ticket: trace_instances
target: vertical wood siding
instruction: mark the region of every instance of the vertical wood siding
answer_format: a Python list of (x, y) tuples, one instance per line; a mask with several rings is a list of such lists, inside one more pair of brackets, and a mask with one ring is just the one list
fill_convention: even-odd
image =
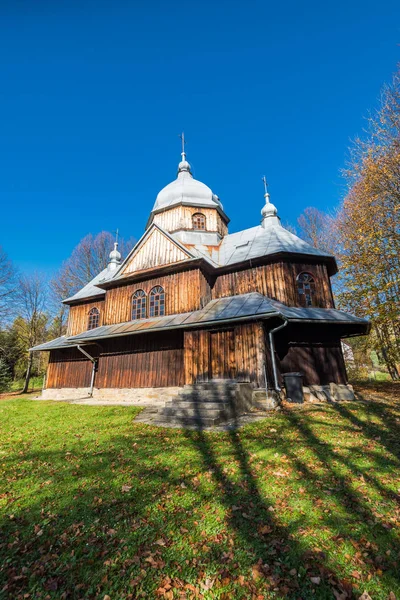
[(192, 221), (192, 215), (199, 212), (205, 215), (206, 219), (206, 231), (217, 232), (222, 236), (225, 236), (228, 232), (227, 226), (216, 209), (203, 208), (199, 207), (197, 208), (182, 206), (178, 206), (158, 214), (154, 215), (154, 223), (155, 223), (167, 231), (172, 232), (179, 230), (189, 230), (193, 228)]
[(279, 262), (224, 274), (218, 277), (212, 290), (213, 298), (225, 297), (230, 295), (243, 294), (255, 291), (291, 306), (300, 306), (296, 278), (299, 273), (305, 271), (311, 273), (315, 277), (316, 291), (314, 302), (314, 306), (328, 308), (334, 307), (329, 277), (325, 265), (305, 264), (301, 263), (297, 264), (285, 262)]
[[(100, 350), (92, 345), (88, 350), (90, 354), (98, 359), (98, 368), (95, 379), (95, 388), (130, 388), (184, 386), (184, 365), (183, 332), (174, 332), (169, 334), (154, 334), (130, 336), (115, 339), (102, 342)], [(80, 387), (90, 387), (92, 363), (87, 359), (76, 349), (58, 351), (51, 351), (47, 377), (47, 388)]]
[(103, 324), (111, 324), (129, 321), (132, 319), (131, 308), (132, 296), (134, 292), (139, 289), (143, 289), (148, 295), (153, 286), (159, 285), (163, 287), (165, 291), (165, 309), (166, 315), (188, 312), (202, 308), (211, 298), (210, 288), (205, 277), (199, 269), (192, 269), (132, 284), (107, 290)]
[(190, 255), (181, 249), (163, 234), (158, 230), (155, 229), (130, 259), (122, 271), (121, 275), (128, 275), (134, 272), (168, 264), (180, 262), (189, 259)]
[(92, 369), (92, 362), (82, 355), (82, 353), (76, 349), (69, 349), (67, 350), (54, 350), (50, 352), (46, 381), (46, 388), (83, 387), (90, 387)]
[(250, 382), (256, 387), (264, 385), (264, 378), (263, 374), (265, 355), (263, 326), (257, 322), (238, 325), (231, 329), (214, 331), (198, 330), (185, 332), (185, 383), (189, 384), (207, 381), (214, 378), (225, 379), (235, 378), (240, 382)]
[(100, 312), (99, 323), (100, 327), (104, 323), (103, 319), (105, 303), (104, 299), (100, 300), (93, 300), (93, 301), (70, 307), (69, 312), (67, 328), (67, 336), (77, 335), (77, 334), (87, 330), (88, 326), (89, 311), (96, 306)]

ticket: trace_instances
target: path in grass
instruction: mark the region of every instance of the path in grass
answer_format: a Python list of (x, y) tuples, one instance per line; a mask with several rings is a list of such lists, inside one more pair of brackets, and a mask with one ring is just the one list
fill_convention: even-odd
[(312, 406), (299, 410), (285, 410), (237, 432), (211, 433), (157, 428), (132, 422), (139, 409), (128, 407), (95, 407), (17, 399), (0, 402), (0, 464), (2, 470), (0, 552), (0, 598), (95, 599), (176, 598), (294, 598), (358, 598), (366, 589), (373, 600), (400, 597), (399, 566), (400, 408), (396, 401), (398, 386), (382, 384), (376, 389), (366, 388), (359, 391), (368, 402)]

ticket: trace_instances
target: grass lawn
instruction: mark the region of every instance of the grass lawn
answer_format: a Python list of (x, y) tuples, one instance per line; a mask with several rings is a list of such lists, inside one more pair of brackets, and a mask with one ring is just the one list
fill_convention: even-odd
[(358, 388), (365, 401), (336, 405), (312, 405), (302, 409), (286, 409), (237, 432), (209, 433), (158, 428), (132, 422), (139, 409), (128, 407), (98, 407), (34, 401), (26, 397), (0, 401), (0, 463), (2, 471), (0, 497), (0, 598), (117, 600), (143, 598), (266, 599), (270, 598), (317, 599), (359, 598), (365, 590), (373, 600), (400, 598), (400, 433), (399, 386), (384, 383)]

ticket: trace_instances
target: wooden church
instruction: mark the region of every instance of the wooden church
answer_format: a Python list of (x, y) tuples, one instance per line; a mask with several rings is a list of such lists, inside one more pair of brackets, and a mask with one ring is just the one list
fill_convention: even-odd
[(275, 398), (281, 391), (283, 373), (301, 371), (306, 392), (315, 394), (348, 389), (341, 343), (343, 337), (365, 334), (368, 330), (368, 322), (335, 309), (330, 280), (337, 271), (336, 258), (311, 246), (283, 227), (266, 188), (261, 222), (250, 229), (228, 233), (229, 219), (220, 200), (207, 185), (193, 178), (184, 150), (176, 178), (159, 192), (148, 220), (144, 234), (126, 258), (122, 261), (117, 242), (111, 253), (108, 266), (76, 294), (64, 301), (70, 308), (66, 335), (36, 347), (31, 351), (50, 351), (44, 398), (93, 396), (100, 398), (142, 398), (149, 394), (153, 398), (168, 398), (191, 386), (223, 381), (244, 384), (247, 390), (264, 390), (267, 398)]

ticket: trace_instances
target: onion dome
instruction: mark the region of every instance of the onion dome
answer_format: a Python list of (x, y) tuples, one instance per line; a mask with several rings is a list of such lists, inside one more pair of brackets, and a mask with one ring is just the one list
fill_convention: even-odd
[(262, 219), (261, 224), (264, 228), (265, 227), (273, 223), (280, 223), (280, 220), (278, 216), (278, 212), (276, 207), (270, 201), (270, 196), (268, 192), (267, 184), (265, 176), (263, 178), (264, 185), (265, 191), (264, 196), (265, 200), (265, 204), (261, 210)]
[(121, 263), (121, 254), (118, 250), (118, 242), (114, 242), (114, 249), (110, 252), (108, 266), (107, 265), (108, 270), (116, 270), (117, 268)]
[(191, 170), (191, 165), (187, 162), (185, 152), (181, 152), (182, 159), (178, 166), (177, 178), (161, 190), (157, 196), (152, 212), (157, 212), (181, 204), (192, 206), (216, 208), (223, 210), (223, 207), (217, 195), (215, 195), (209, 187), (203, 183), (193, 178)]

